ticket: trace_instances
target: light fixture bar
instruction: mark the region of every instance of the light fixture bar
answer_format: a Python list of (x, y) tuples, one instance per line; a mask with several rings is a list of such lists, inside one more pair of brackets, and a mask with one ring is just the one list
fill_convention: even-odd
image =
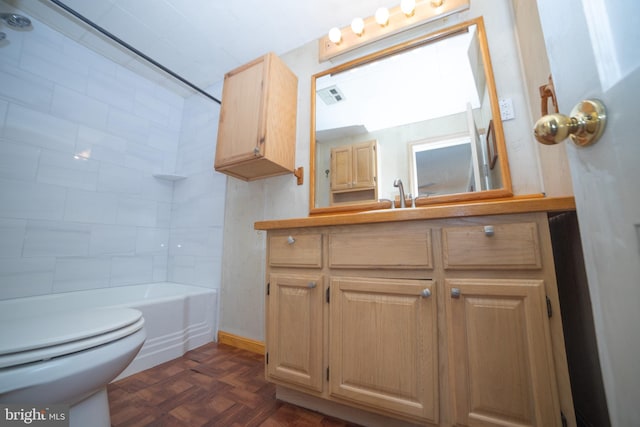
[(364, 29), (360, 35), (355, 34), (349, 25), (340, 29), (341, 37), (338, 43), (331, 41), (328, 34), (319, 39), (319, 61), (323, 62), (386, 37), (397, 34), (423, 24), (469, 9), (471, 0), (444, 0), (440, 6), (435, 6), (431, 3), (439, 4), (428, 0), (416, 1), (414, 13), (408, 16), (397, 6), (389, 10), (389, 16), (388, 23), (384, 26), (377, 23), (374, 15), (364, 19)]

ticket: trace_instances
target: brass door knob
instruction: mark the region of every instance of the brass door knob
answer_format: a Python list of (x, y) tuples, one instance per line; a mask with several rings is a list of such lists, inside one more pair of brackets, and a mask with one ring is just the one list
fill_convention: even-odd
[(601, 101), (594, 99), (588, 99), (577, 104), (571, 112), (571, 117), (560, 114), (552, 114), (544, 116), (537, 121), (534, 130), (534, 135), (538, 142), (547, 145), (553, 145), (562, 142), (569, 136), (575, 144), (579, 146), (587, 146), (596, 142), (600, 137), (604, 130), (606, 122), (606, 109), (604, 105)]

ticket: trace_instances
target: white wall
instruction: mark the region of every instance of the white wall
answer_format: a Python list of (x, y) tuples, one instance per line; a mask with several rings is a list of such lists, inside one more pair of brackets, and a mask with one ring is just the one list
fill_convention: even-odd
[[(185, 100), (182, 124), (182, 131), (176, 165), (176, 174), (188, 177), (183, 180), (175, 181), (171, 214), (170, 243), (168, 269), (168, 280), (176, 282), (216, 288), (220, 288), (222, 255), (222, 238), (224, 219), (226, 176), (215, 172), (213, 166), (220, 106), (200, 95), (195, 95)], [(209, 91), (219, 91), (218, 87)]]
[[(29, 31), (5, 30), (7, 38), (0, 47), (0, 299), (156, 281), (173, 280), (213, 287), (219, 287), (225, 178), (211, 172), (215, 146), (216, 104), (196, 94), (186, 100), (158, 84), (149, 81), (87, 49), (32, 18), (33, 28)], [(184, 173), (188, 178), (175, 184), (175, 199), (173, 182), (154, 178), (156, 172)]]
[[(222, 293), (220, 330), (258, 340), (264, 340), (265, 234), (252, 229), (255, 221), (308, 216), (308, 193), (310, 118), (310, 81), (312, 75), (336, 65), (331, 63), (318, 64), (317, 42), (313, 41), (281, 57), (299, 78), (296, 156), (296, 166), (305, 166), (305, 184), (298, 187), (292, 175), (246, 183), (232, 178), (228, 178), (222, 281)], [(499, 97), (507, 97), (513, 100), (516, 119), (504, 122), (504, 126), (514, 192), (520, 194), (541, 192), (534, 142), (531, 133), (520, 69), (512, 19), (507, 0), (473, 0), (469, 11), (448, 19), (442, 26), (447, 26), (479, 16), (484, 16), (490, 50)]]

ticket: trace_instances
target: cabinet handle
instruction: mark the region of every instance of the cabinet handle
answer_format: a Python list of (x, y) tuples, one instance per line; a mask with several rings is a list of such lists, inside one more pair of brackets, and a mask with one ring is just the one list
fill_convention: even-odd
[(295, 238), (291, 235), (287, 237), (287, 242), (290, 246), (291, 245), (295, 243)]
[(432, 294), (431, 290), (428, 288), (426, 288), (421, 291), (421, 296), (425, 298), (430, 297)]
[(486, 225), (488, 226), (484, 226), (484, 232), (487, 237), (490, 237), (494, 235), (495, 231), (494, 232), (494, 227), (491, 225)]
[(452, 288), (451, 291), (451, 297), (454, 298), (459, 298), (461, 294), (461, 292), (459, 288)]
[(307, 286), (310, 289), (312, 289), (316, 287), (317, 285), (317, 283), (312, 281), (313, 282), (309, 282)]

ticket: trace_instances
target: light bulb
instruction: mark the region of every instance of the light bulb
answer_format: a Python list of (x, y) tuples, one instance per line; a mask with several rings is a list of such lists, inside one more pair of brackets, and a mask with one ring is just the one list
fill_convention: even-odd
[(352, 20), (351, 24), (351, 28), (354, 33), (359, 36), (363, 35), (365, 25), (363, 19), (358, 17)]
[(382, 26), (386, 26), (388, 24), (389, 20), (389, 12), (388, 8), (384, 7), (383, 7), (376, 9), (375, 15), (375, 19), (378, 24)]
[(339, 28), (335, 27), (334, 27), (330, 29), (328, 36), (330, 41), (334, 43), (334, 44), (338, 44), (341, 42), (342, 38), (341, 32)]
[(402, 0), (400, 6), (401, 9), (403, 13), (407, 16), (412, 16), (415, 10), (415, 0)]

